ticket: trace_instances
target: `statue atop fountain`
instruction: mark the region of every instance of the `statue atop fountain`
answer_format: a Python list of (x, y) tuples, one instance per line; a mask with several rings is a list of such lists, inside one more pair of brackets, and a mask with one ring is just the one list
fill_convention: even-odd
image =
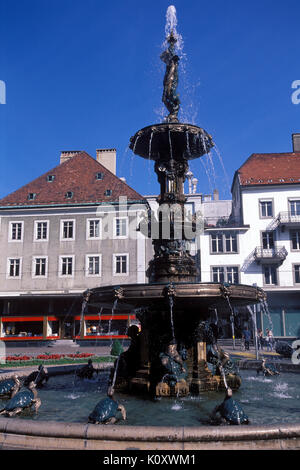
[(177, 40), (172, 30), (167, 40), (169, 44), (168, 49), (163, 52), (160, 57), (162, 61), (166, 64), (166, 70), (164, 78), (163, 85), (164, 86), (162, 100), (166, 107), (170, 114), (166, 117), (166, 122), (178, 122), (178, 117), (177, 117), (180, 106), (180, 101), (179, 96), (177, 92), (178, 80), (178, 70), (179, 56), (175, 54), (175, 45)]

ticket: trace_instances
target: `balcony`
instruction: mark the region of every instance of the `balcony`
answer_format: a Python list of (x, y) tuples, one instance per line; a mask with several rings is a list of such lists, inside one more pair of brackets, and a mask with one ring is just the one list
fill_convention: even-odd
[(275, 230), (280, 224), (283, 232), (285, 225), (292, 227), (300, 226), (300, 214), (295, 214), (294, 212), (288, 211), (280, 212), (274, 220), (268, 225), (267, 230)]
[(247, 230), (249, 229), (249, 225), (243, 225), (243, 223), (239, 220), (231, 216), (221, 216), (223, 217), (217, 216), (213, 217), (205, 217), (204, 220), (204, 228), (207, 230)]
[(257, 263), (276, 264), (281, 264), (286, 258), (288, 254), (288, 253), (284, 246), (271, 248), (265, 248), (261, 246), (259, 246), (255, 248), (253, 255), (254, 258)]

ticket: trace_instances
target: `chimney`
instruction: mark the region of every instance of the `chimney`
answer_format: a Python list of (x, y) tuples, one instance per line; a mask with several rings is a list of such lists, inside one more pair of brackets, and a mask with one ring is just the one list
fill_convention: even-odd
[(60, 158), (60, 164), (61, 164), (73, 157), (75, 155), (79, 153), (81, 153), (80, 149), (79, 151), (61, 151)]
[(296, 152), (300, 152), (300, 134), (298, 133), (294, 134), (292, 134), (293, 147), (293, 151), (294, 153)]
[(213, 199), (214, 201), (218, 201), (219, 199), (219, 192), (216, 188), (213, 192)]
[(96, 152), (96, 160), (106, 168), (114, 174), (116, 174), (116, 149), (97, 149)]

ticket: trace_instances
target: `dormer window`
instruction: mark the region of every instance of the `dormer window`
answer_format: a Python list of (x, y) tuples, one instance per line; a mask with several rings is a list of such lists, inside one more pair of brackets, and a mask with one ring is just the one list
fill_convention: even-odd
[(99, 172), (97, 173), (96, 174), (96, 180), (102, 180), (104, 177), (104, 173), (100, 172)]
[(65, 195), (65, 196), (67, 199), (71, 199), (73, 196), (73, 192), (71, 191), (67, 191)]
[(55, 175), (48, 175), (47, 178), (48, 183), (49, 182), (53, 182), (55, 178)]
[(111, 189), (107, 189), (105, 192), (105, 196), (111, 196), (112, 194), (112, 190)]
[(28, 200), (34, 200), (36, 197), (36, 193), (29, 193), (28, 196)]

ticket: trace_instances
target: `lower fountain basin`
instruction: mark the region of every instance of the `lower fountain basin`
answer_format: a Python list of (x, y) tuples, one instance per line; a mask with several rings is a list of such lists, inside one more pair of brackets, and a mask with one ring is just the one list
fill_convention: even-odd
[[(237, 306), (253, 304), (265, 299), (265, 294), (263, 290), (258, 287), (238, 284), (225, 285), (220, 283), (171, 283), (172, 293), (177, 310), (183, 309), (187, 315), (189, 310), (193, 311), (198, 310), (199, 312), (212, 308), (220, 307), (221, 311), (228, 310), (228, 298), (232, 307)], [(93, 305), (99, 307), (111, 307), (114, 300), (118, 298), (118, 301), (116, 309), (132, 311), (133, 308), (144, 307), (155, 304), (165, 303), (170, 293), (169, 288), (171, 284), (128, 284), (119, 286), (106, 286), (92, 289), (88, 291), (89, 295), (89, 305)]]
[(248, 449), (300, 449), (300, 441), (299, 404), (300, 374), (283, 374), (269, 379), (256, 376), (256, 371), (242, 371), (243, 385), (233, 396), (241, 403), (252, 423), (247, 426), (208, 426), (208, 417), (214, 406), (222, 401), (224, 394), (211, 392), (196, 398), (189, 397), (182, 399), (168, 399), (157, 402), (121, 395), (117, 397), (127, 410), (128, 420), (113, 426), (106, 426), (87, 424), (87, 416), (96, 404), (105, 394), (106, 374), (93, 381), (81, 381), (76, 389), (71, 376), (52, 377), (43, 389), (38, 392), (43, 402), (37, 415), (31, 414), (21, 416), (17, 418), (0, 418), (0, 449), (85, 449), (118, 450), (143, 449), (147, 450)]

